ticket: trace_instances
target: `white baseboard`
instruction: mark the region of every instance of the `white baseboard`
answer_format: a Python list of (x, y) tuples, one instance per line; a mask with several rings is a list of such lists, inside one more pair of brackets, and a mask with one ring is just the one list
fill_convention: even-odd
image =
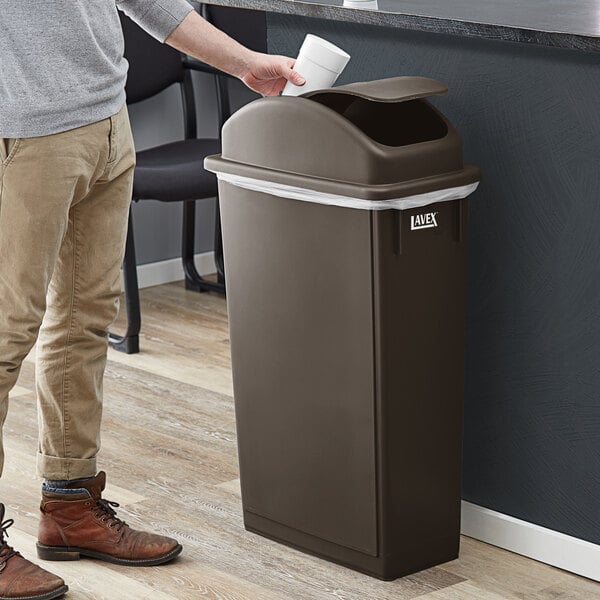
[[(138, 266), (137, 272), (138, 276), (138, 284), (140, 289), (177, 281), (184, 280), (184, 274), (181, 258), (172, 259)], [(195, 255), (195, 262), (198, 272), (202, 276), (215, 273), (214, 252), (207, 252)]]
[(462, 533), (467, 536), (528, 557), (553, 566), (587, 577), (600, 582), (600, 545), (594, 544), (499, 513), (463, 500), (462, 505)]

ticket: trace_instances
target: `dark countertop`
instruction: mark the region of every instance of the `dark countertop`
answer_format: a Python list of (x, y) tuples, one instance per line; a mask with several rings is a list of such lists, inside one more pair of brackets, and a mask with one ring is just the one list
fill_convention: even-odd
[(534, 44), (574, 49), (589, 52), (600, 52), (600, 0), (578, 0), (570, 2), (563, 0), (482, 0), (478, 2), (467, 0), (378, 0), (379, 10), (367, 10), (344, 8), (342, 0), (206, 0), (207, 4), (212, 4), (281, 13), (422, 31)]

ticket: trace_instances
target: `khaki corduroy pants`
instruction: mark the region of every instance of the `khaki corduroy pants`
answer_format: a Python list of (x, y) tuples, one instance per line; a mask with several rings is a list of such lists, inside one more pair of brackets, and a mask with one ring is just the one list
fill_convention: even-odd
[[(120, 290), (120, 270), (125, 244), (135, 157), (127, 111), (125, 106), (118, 114), (87, 126), (44, 137), (0, 140), (0, 427), (6, 418), (9, 392), (16, 382), (22, 362), (36, 342), (36, 389), (38, 401), (39, 433), (38, 471), (43, 478), (63, 480), (96, 475), (96, 454), (100, 446), (100, 427), (102, 408), (102, 384), (107, 352), (107, 331), (117, 315)], [(0, 470), (5, 461), (0, 437)]]

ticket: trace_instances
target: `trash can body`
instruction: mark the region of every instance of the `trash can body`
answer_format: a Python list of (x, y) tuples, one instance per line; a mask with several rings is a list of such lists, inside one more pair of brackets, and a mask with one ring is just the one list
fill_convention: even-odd
[[(252, 154), (237, 162), (226, 157), (228, 129), (224, 130), (224, 156), (209, 159), (208, 166), (220, 173), (220, 195), (228, 291), (228, 304), (244, 520), (247, 529), (383, 579), (391, 579), (456, 558), (459, 550), (462, 422), (467, 200), (463, 198), (400, 210), (384, 209), (385, 199), (375, 209), (349, 208), (337, 197), (337, 205), (288, 198), (257, 185), (265, 166), (249, 164)], [(314, 179), (314, 173), (288, 169), (268, 173), (284, 187)], [(350, 181), (345, 183), (360, 188), (360, 198), (399, 191), (382, 190), (387, 184)], [(476, 169), (469, 168), (459, 176), (462, 164), (446, 177), (451, 184), (471, 184), (479, 177)], [(243, 117), (239, 127), (231, 121), (233, 155), (240, 150), (240, 129), (244, 137)], [(397, 185), (427, 193), (433, 185), (412, 180)], [(347, 193), (341, 179), (318, 183)], [(245, 187), (227, 177), (227, 171), (253, 181)], [(279, 98), (277, 102), (310, 102), (305, 99)]]

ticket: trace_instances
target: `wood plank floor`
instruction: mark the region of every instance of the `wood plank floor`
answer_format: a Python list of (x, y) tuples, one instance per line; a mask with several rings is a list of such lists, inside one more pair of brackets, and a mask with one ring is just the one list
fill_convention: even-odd
[[(468, 538), (462, 538), (460, 559), (393, 582), (382, 582), (309, 556), (244, 531), (241, 513), (225, 299), (216, 295), (186, 292), (180, 283), (142, 290), (143, 316), (142, 353), (130, 356), (111, 351), (105, 380), (105, 405), (103, 446), (99, 466), (108, 472), (107, 498), (121, 502), (120, 514), (133, 526), (142, 526), (181, 539), (185, 553), (173, 564), (153, 568), (131, 569), (88, 560), (70, 563), (43, 563), (46, 567), (63, 576), (71, 587), (67, 599), (141, 600), (147, 598), (162, 600), (210, 599), (219, 600), (429, 600), (600, 600), (600, 585)], [(36, 476), (34, 461), (37, 431), (32, 357), (25, 362), (17, 386), (11, 396), (11, 406), (5, 428), (6, 466), (0, 485), (0, 499), (7, 504), (7, 516), (16, 520), (9, 539), (25, 556), (34, 558), (40, 483)]]

